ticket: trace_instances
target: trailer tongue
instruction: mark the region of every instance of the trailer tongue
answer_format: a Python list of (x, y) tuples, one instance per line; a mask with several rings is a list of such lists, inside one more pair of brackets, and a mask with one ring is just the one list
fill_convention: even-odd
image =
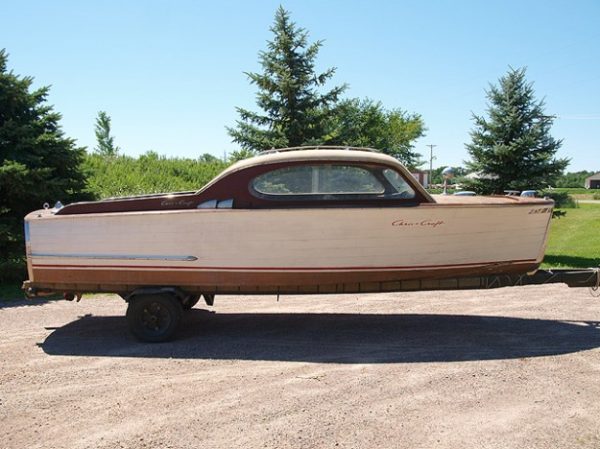
[[(590, 268), (586, 269), (561, 269), (539, 270), (532, 274), (510, 274), (442, 279), (407, 281), (398, 282), (399, 286), (393, 290), (401, 291), (446, 290), (491, 289), (495, 288), (562, 283), (574, 288), (589, 287), (594, 296), (600, 296), (599, 284), (600, 280), (600, 268)], [(385, 287), (380, 291), (390, 291)]]

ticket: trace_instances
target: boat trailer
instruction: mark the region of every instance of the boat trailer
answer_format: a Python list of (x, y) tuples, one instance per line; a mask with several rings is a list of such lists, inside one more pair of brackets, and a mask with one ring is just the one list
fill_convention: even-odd
[[(276, 289), (278, 300), (280, 294), (312, 294), (390, 292), (438, 290), (468, 290), (562, 283), (572, 287), (588, 287), (593, 296), (600, 297), (600, 267), (585, 269), (560, 269), (540, 270), (530, 274), (509, 274), (422, 280), (410, 280), (387, 282), (374, 282), (348, 285), (342, 284), (321, 286), (315, 291), (308, 292), (300, 289)], [(199, 299), (201, 295), (184, 291), (180, 288), (163, 286), (147, 287), (122, 286), (126, 294), (119, 293), (128, 303), (126, 318), (131, 332), (141, 341), (159, 342), (171, 339), (175, 332), (185, 310), (191, 309)], [(67, 284), (41, 285), (25, 282), (23, 288), (28, 298), (61, 292), (66, 300), (81, 299), (81, 292), (103, 291), (101, 287), (69, 285)], [(202, 295), (208, 305), (212, 305), (215, 294), (204, 292)], [(256, 291), (243, 293), (265, 294), (272, 293)]]
[(207, 305), (213, 306), (214, 294), (258, 294), (331, 294), (426, 291), (447, 290), (464, 290), (487, 289), (533, 285), (541, 285), (561, 283), (573, 288), (588, 287), (593, 296), (600, 296), (600, 267), (583, 269), (542, 269), (529, 274), (493, 274), (477, 276), (426, 279), (422, 280), (407, 280), (345, 284), (333, 284), (321, 285), (315, 288), (305, 289), (300, 286), (294, 287), (273, 287), (269, 290), (260, 289), (239, 291), (215, 287), (213, 291), (200, 292), (186, 291), (182, 288), (175, 286), (148, 286), (144, 287), (121, 285), (117, 291), (112, 286), (71, 284), (39, 284), (28, 281), (24, 282), (22, 287), (28, 299), (59, 294), (63, 295), (64, 299), (79, 301), (83, 293), (117, 293), (127, 301), (134, 296), (140, 295), (173, 293), (175, 297), (182, 298), (194, 294), (207, 296), (211, 298)]

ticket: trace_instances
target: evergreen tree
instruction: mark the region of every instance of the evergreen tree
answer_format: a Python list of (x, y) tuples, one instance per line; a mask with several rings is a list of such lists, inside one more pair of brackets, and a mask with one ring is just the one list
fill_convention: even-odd
[(233, 141), (241, 145), (244, 150), (259, 151), (274, 148), (307, 144), (322, 144), (327, 138), (327, 117), (336, 103), (340, 94), (346, 89), (345, 84), (322, 94), (318, 91), (334, 74), (336, 68), (331, 68), (320, 74), (316, 74), (314, 68), (315, 60), (322, 43), (318, 41), (309, 45), (307, 31), (298, 27), (290, 18), (290, 14), (280, 6), (276, 13), (274, 24), (270, 29), (274, 35), (273, 40), (268, 42), (268, 49), (259, 53), (259, 59), (264, 73), (247, 73), (251, 83), (258, 87), (257, 104), (264, 113), (257, 113), (241, 108), (237, 108), (240, 117), (235, 128), (227, 128)]
[(85, 149), (76, 146), (75, 141), (64, 136), (59, 124), (61, 116), (46, 103), (49, 88), (45, 87), (30, 91), (33, 80), (31, 77), (21, 77), (7, 70), (7, 53), (0, 48), (0, 281), (9, 277), (13, 267), (22, 267), (22, 257), (24, 253), (23, 236), (23, 217), (32, 210), (41, 208), (45, 201), (52, 205), (56, 200), (69, 201), (79, 196), (86, 185), (80, 168)]
[(118, 155), (119, 148), (114, 143), (114, 138), (111, 134), (111, 119), (105, 111), (99, 111), (96, 119), (95, 130), (95, 134), (97, 141), (97, 145), (94, 150), (99, 154), (106, 157), (113, 157)]
[(341, 101), (333, 117), (334, 122), (332, 126), (332, 137), (328, 140), (328, 144), (344, 145), (362, 147), (370, 147), (379, 150), (396, 158), (409, 167), (414, 168), (424, 163), (420, 160), (421, 154), (414, 151), (413, 142), (424, 135), (425, 127), (421, 116), (417, 114), (410, 114), (400, 109), (386, 110), (381, 103), (368, 99), (363, 100), (355, 99)]
[(536, 101), (532, 84), (526, 81), (524, 68), (518, 69), (511, 68), (506, 75), (500, 78), (498, 87), (492, 84), (486, 93), (489, 101), (487, 111), (489, 118), (474, 115), (475, 128), (471, 132), (471, 142), (466, 147), (472, 159), (466, 164), (470, 170), (478, 172), (481, 176), (469, 186), (483, 193), (501, 193), (504, 189), (517, 190), (538, 189), (553, 185), (568, 164), (568, 159), (558, 159), (554, 156), (562, 144), (562, 140), (556, 140), (549, 134), (554, 117), (544, 114), (544, 101)]

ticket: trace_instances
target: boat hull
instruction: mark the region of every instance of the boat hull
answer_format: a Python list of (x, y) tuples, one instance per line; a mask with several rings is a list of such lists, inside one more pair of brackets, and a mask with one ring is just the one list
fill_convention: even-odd
[(418, 280), (534, 271), (542, 261), (552, 209), (551, 203), (442, 205), (433, 203), (412, 207), (251, 210), (217, 209), (70, 215), (53, 215), (43, 211), (35, 212), (26, 217), (28, 266), (31, 286), (40, 289), (83, 292), (95, 291), (127, 292), (143, 286), (176, 286), (191, 292), (218, 293), (314, 293), (380, 291), (394, 290), (395, 283)]

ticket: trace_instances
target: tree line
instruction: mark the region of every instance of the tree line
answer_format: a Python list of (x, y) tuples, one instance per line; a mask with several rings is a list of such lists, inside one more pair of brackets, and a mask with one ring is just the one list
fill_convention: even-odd
[[(111, 119), (107, 112), (99, 111), (95, 129), (97, 145), (90, 154), (73, 139), (64, 135), (60, 125), (61, 116), (47, 103), (48, 87), (32, 90), (32, 77), (16, 75), (8, 69), (8, 54), (0, 49), (0, 280), (22, 278), (24, 248), (22, 222), (24, 215), (48, 201), (59, 199), (64, 203), (123, 195), (182, 190), (195, 190), (232, 162), (271, 148), (307, 145), (332, 145), (372, 147), (396, 158), (412, 169), (422, 164), (421, 155), (414, 149), (414, 142), (427, 131), (421, 114), (387, 106), (375, 99), (343, 97), (350, 88), (345, 84), (326, 88), (336, 70), (334, 66), (321, 73), (315, 72), (315, 63), (323, 41), (309, 42), (308, 32), (294, 23), (288, 11), (281, 7), (276, 12), (271, 31), (273, 36), (259, 56), (262, 72), (246, 73), (251, 85), (256, 86), (256, 111), (237, 107), (239, 119), (226, 130), (240, 149), (231, 152), (229, 160), (223, 161), (206, 154), (196, 159), (169, 158), (150, 152), (137, 158), (122, 155), (110, 131)], [(473, 116), (474, 125), (467, 148), (470, 158), (467, 168), (480, 174), (471, 187), (482, 193), (500, 192), (504, 189), (533, 189), (555, 184), (569, 162), (555, 156), (562, 143), (551, 136), (552, 116), (545, 113), (543, 101), (536, 101), (532, 83), (527, 82), (525, 69), (511, 69), (487, 90), (488, 108), (486, 116)]]

